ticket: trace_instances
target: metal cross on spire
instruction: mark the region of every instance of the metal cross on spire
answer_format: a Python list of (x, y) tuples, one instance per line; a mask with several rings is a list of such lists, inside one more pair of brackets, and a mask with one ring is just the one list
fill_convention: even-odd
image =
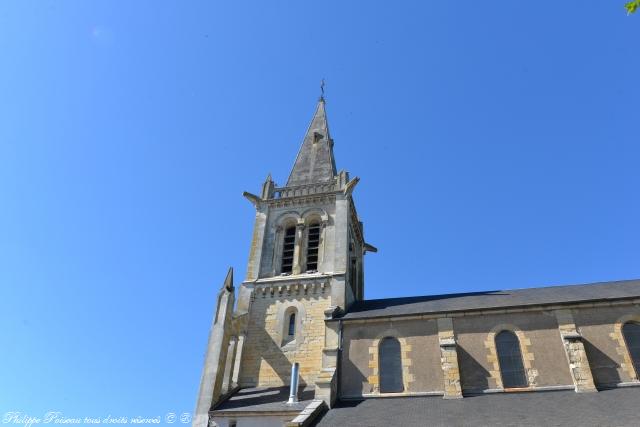
[(321, 99), (325, 98), (324, 97), (324, 91), (325, 81), (323, 77), (320, 84), (321, 94)]

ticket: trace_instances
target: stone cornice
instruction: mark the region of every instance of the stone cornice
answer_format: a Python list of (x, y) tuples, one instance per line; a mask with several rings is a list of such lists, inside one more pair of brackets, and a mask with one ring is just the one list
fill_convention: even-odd
[(337, 181), (336, 179), (332, 182), (317, 183), (295, 186), (274, 188), (274, 199), (278, 199), (325, 193), (330, 193), (340, 191)]
[(330, 289), (331, 279), (334, 277), (344, 276), (344, 273), (330, 274), (314, 273), (312, 274), (306, 274), (286, 276), (279, 276), (259, 279), (251, 282), (243, 282), (242, 286), (253, 288), (254, 296), (267, 297), (277, 297), (293, 295), (314, 295), (323, 294)]
[(262, 285), (254, 287), (254, 296), (260, 296), (264, 298), (269, 297), (276, 297), (296, 295), (306, 295), (323, 294), (330, 289), (330, 284), (329, 280), (321, 281), (322, 282), (312, 281), (299, 283), (276, 285)]
[(260, 278), (254, 281), (246, 281), (241, 284), (244, 286), (276, 285), (284, 285), (293, 283), (329, 281), (331, 278), (344, 276), (345, 272), (337, 272), (335, 273), (307, 273), (292, 275), (283, 275), (270, 277)]
[(275, 199), (263, 200), (262, 203), (270, 207), (276, 207), (274, 208), (282, 207), (301, 206), (313, 204), (326, 203), (330, 203), (335, 202), (337, 192), (332, 192), (330, 193), (320, 193)]

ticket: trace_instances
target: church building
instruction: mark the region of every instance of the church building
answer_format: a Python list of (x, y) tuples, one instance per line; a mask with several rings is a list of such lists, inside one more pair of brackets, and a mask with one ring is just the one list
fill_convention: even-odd
[(237, 284), (230, 269), (217, 296), (193, 422), (194, 427), (302, 426), (553, 425), (640, 425), (640, 280), (510, 290), (369, 300), (364, 299), (365, 256), (378, 250), (367, 241), (353, 198), (359, 179), (337, 170), (323, 97), (320, 98), (285, 185), (277, 185), (269, 174), (258, 194), (243, 193), (256, 211), (246, 275)]

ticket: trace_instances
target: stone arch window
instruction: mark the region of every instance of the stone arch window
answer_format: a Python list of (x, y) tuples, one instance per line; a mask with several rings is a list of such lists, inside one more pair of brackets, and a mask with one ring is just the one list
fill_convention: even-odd
[(528, 382), (525, 372), (519, 339), (513, 331), (503, 330), (495, 336), (495, 343), (503, 386), (505, 388), (517, 388), (528, 387)]
[(379, 371), (380, 393), (395, 393), (404, 391), (402, 365), (401, 346), (399, 340), (393, 337), (385, 337), (380, 341), (379, 348)]
[(640, 323), (634, 322), (628, 322), (623, 325), (622, 329), (622, 333), (631, 359), (636, 372), (636, 376), (640, 378)]
[(308, 226), (307, 233), (306, 256), (306, 271), (314, 272), (318, 270), (318, 260), (320, 243), (321, 225), (320, 220), (312, 220)]
[(284, 315), (282, 321), (282, 345), (285, 345), (295, 340), (297, 335), (299, 331), (300, 320), (298, 310), (295, 306), (290, 306), (284, 311)]
[(295, 311), (290, 313), (288, 320), (288, 334), (287, 334), (290, 338), (295, 336), (296, 313)]
[(291, 274), (293, 269), (294, 254), (295, 248), (296, 227), (295, 224), (289, 224), (284, 229), (284, 238), (282, 247), (281, 262), (281, 273)]

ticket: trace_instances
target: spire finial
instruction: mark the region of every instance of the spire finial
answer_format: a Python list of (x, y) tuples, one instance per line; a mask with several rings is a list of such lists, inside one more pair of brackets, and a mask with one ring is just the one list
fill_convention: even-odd
[(325, 80), (323, 77), (320, 84), (321, 94), (320, 99), (323, 100), (324, 100), (324, 94)]
[(233, 281), (233, 267), (230, 267), (222, 287), (222, 290), (225, 290), (231, 292), (234, 290)]

